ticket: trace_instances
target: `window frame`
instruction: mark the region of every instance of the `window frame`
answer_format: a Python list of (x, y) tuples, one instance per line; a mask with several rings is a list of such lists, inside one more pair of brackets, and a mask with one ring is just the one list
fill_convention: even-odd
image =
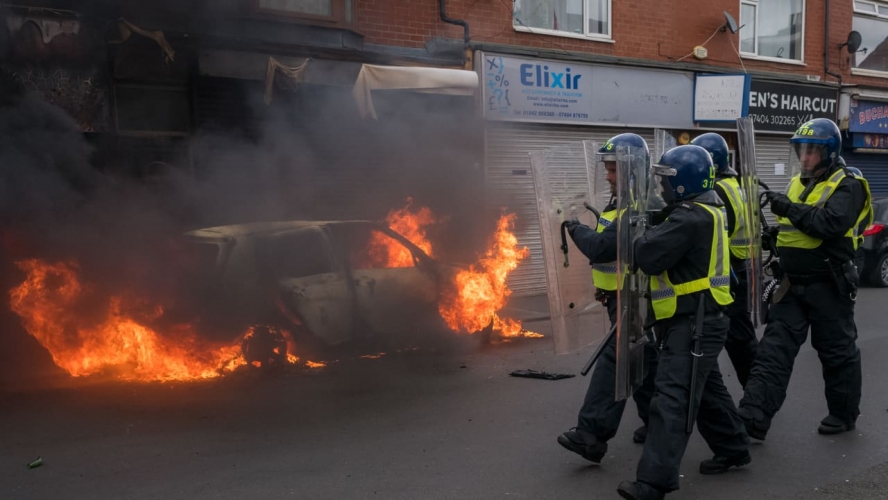
[(806, 31), (807, 11), (806, 13), (807, 0), (801, 0), (801, 27), (800, 54), (798, 59), (792, 59), (758, 55), (760, 30), (759, 28), (760, 10), (760, 0), (740, 0), (740, 12), (741, 23), (745, 24), (742, 20), (742, 10), (744, 5), (749, 5), (755, 7), (755, 16), (754, 27), (755, 31), (754, 42), (754, 53), (746, 52), (743, 51), (742, 44), (738, 42), (737, 50), (740, 56), (745, 59), (758, 60), (800, 66), (808, 66), (805, 62), (805, 51)]
[[(354, 23), (354, 0), (329, 0), (331, 7), (331, 13), (329, 16), (314, 14), (264, 8), (260, 7), (260, 0), (249, 0), (249, 8), (253, 15), (269, 19), (308, 23), (322, 24), (345, 27), (351, 27)], [(348, 20), (346, 4), (351, 2), (351, 20)]]
[[(852, 30), (855, 16), (863, 16), (884, 21), (888, 28), (888, 14), (879, 14), (879, 6), (888, 8), (888, 2), (883, 2), (875, 0), (852, 0)], [(852, 67), (850, 72), (854, 75), (882, 78), (888, 78), (888, 70), (884, 71)], [(875, 10), (874, 12), (859, 10), (856, 8), (858, 3), (868, 4), (873, 6)]]
[(589, 30), (589, 21), (588, 16), (590, 0), (583, 0), (583, 34), (544, 28), (538, 28), (526, 26), (523, 22), (515, 23), (518, 19), (515, 15), (515, 10), (513, 6), (512, 19), (513, 31), (527, 33), (578, 39), (608, 43), (616, 43), (613, 39), (613, 0), (605, 0), (608, 4), (607, 26), (608, 26), (607, 34), (597, 33), (591, 33)]

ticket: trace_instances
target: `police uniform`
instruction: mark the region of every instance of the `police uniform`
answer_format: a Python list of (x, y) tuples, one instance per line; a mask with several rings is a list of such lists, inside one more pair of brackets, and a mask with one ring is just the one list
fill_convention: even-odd
[(759, 347), (739, 408), (750, 436), (764, 440), (772, 418), (784, 403), (794, 360), (811, 329), (811, 342), (821, 360), (829, 416), (821, 422), (820, 433), (840, 432), (853, 428), (858, 417), (861, 394), (861, 359), (856, 343), (853, 299), (857, 284), (846, 276), (847, 267), (841, 266), (854, 260), (858, 242), (856, 232), (870, 205), (869, 192), (864, 180), (847, 175), (844, 169), (834, 167), (816, 179), (802, 180), (799, 175), (792, 178), (785, 195), (780, 195), (771, 205), (779, 223), (777, 242), (783, 279), (769, 312), (769, 321)]
[[(591, 435), (600, 443), (604, 443), (614, 437), (617, 432), (627, 400), (615, 401), (616, 373), (616, 336), (611, 336), (594, 368), (583, 404), (579, 412), (577, 430)], [(603, 293), (611, 325), (616, 323), (617, 301), (616, 295), (617, 285), (616, 266), (617, 246), (616, 219), (618, 212), (613, 199), (602, 213), (595, 230), (581, 224), (570, 230), (571, 237), (576, 245), (592, 263), (592, 275), (596, 289)], [(646, 374), (641, 386), (633, 392), (639, 417), (647, 426), (650, 401), (653, 396), (657, 351), (653, 345), (646, 344), (644, 353)], [(636, 441), (643, 440), (638, 435)]]
[(749, 230), (751, 226), (748, 220), (745, 195), (737, 179), (733, 177), (723, 177), (716, 180), (715, 190), (725, 205), (726, 218), (730, 242), (730, 264), (735, 277), (731, 284), (731, 290), (734, 300), (726, 309), (730, 324), (725, 347), (740, 384), (745, 387), (758, 345), (754, 326), (749, 313), (747, 265), (750, 254)]
[(694, 422), (715, 456), (700, 463), (701, 474), (716, 474), (751, 462), (745, 429), (719, 371), (718, 358), (727, 337), (730, 322), (723, 312), (731, 303), (729, 241), (722, 201), (712, 189), (715, 181), (715, 168), (707, 151), (698, 145), (687, 145), (670, 149), (652, 169), (660, 178), (667, 207), (665, 220), (644, 232), (634, 243), (635, 262), (643, 273), (650, 277), (650, 308), (660, 352), (655, 380), (656, 391), (651, 403), (648, 436), (636, 471), (636, 481), (619, 483), (618, 491), (622, 497), (635, 500), (661, 500), (667, 493), (679, 489), (679, 470)]

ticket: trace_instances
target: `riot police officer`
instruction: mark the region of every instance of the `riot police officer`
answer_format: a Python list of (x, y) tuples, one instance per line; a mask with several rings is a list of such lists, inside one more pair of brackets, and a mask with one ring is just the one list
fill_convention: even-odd
[(662, 195), (667, 204), (665, 221), (647, 230), (636, 240), (634, 252), (637, 265), (650, 279), (650, 301), (660, 353), (655, 381), (656, 392), (651, 404), (648, 435), (638, 467), (636, 482), (623, 481), (617, 491), (624, 498), (638, 500), (662, 499), (666, 493), (679, 489), (679, 469), (694, 419), (701, 434), (715, 454), (714, 458), (701, 462), (700, 473), (717, 474), (749, 463), (748, 438), (718, 368), (718, 356), (724, 345), (730, 323), (723, 311), (731, 303), (728, 237), (721, 201), (714, 191), (715, 168), (707, 151), (699, 146), (687, 145), (674, 148), (664, 154), (652, 170), (658, 177), (654, 184), (662, 185)]
[[(607, 172), (606, 178), (611, 188), (611, 200), (600, 216), (597, 227), (593, 229), (574, 220), (567, 227), (571, 238), (592, 264), (592, 277), (598, 293), (598, 299), (606, 305), (611, 325), (615, 324), (617, 307), (616, 292), (618, 283), (616, 272), (617, 248), (616, 219), (619, 215), (616, 205), (616, 150), (622, 146), (648, 152), (647, 145), (643, 138), (635, 134), (625, 133), (613, 137), (602, 146), (597, 153)], [(607, 450), (607, 441), (615, 436), (626, 404), (625, 400), (615, 401), (616, 373), (616, 339), (612, 336), (602, 352), (593, 371), (583, 403), (579, 412), (577, 427), (560, 435), (557, 440), (563, 447), (599, 464)], [(633, 442), (643, 443), (646, 437), (649, 404), (654, 391), (653, 382), (657, 352), (653, 346), (646, 346), (645, 351), (646, 376), (641, 387), (633, 393), (639, 416), (645, 424), (633, 432)]]
[(789, 165), (800, 172), (791, 179), (785, 194), (769, 194), (770, 206), (779, 223), (777, 246), (782, 275), (769, 312), (769, 321), (760, 344), (740, 406), (740, 412), (750, 437), (764, 440), (773, 417), (783, 404), (795, 357), (811, 330), (811, 342), (822, 364), (828, 413), (818, 428), (820, 434), (835, 434), (853, 429), (858, 416), (861, 393), (861, 357), (855, 341), (854, 302), (859, 280), (854, 262), (857, 241), (855, 232), (870, 203), (867, 190), (861, 180), (847, 174), (840, 157), (841, 139), (839, 128), (831, 120), (820, 118), (804, 123), (790, 140), (792, 151)]
[(748, 307), (748, 289), (747, 268), (750, 257), (750, 239), (751, 221), (748, 221), (748, 210), (746, 196), (738, 180), (738, 173), (728, 165), (729, 155), (728, 145), (721, 135), (714, 133), (705, 133), (695, 138), (690, 144), (701, 146), (709, 152), (716, 168), (716, 180), (715, 191), (724, 202), (730, 243), (730, 260), (733, 277), (731, 287), (734, 302), (727, 307), (726, 313), (730, 322), (725, 348), (741, 385), (745, 387), (756, 351), (758, 343)]

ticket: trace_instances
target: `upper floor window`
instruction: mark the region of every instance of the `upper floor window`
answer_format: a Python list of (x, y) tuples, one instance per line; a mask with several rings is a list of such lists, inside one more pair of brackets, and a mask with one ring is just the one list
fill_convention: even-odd
[(340, 24), (351, 24), (353, 15), (353, 0), (253, 0), (254, 10), (260, 13), (288, 17), (301, 18), (310, 20), (323, 21)]
[(562, 36), (611, 39), (611, 0), (514, 0), (513, 25), (516, 30)]
[(740, 24), (744, 27), (740, 30), (740, 52), (747, 56), (780, 60), (803, 62), (804, 22), (805, 0), (741, 0)]
[(860, 33), (862, 40), (859, 51), (852, 54), (852, 67), (856, 69), (884, 72), (888, 73), (888, 2), (870, 1), (861, 1), (855, 0), (852, 29)]

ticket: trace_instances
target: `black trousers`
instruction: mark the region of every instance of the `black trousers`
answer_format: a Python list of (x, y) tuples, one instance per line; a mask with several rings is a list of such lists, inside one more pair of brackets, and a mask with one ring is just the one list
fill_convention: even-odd
[(739, 283), (732, 283), (731, 290), (735, 301), (727, 307), (726, 314), (730, 321), (725, 348), (733, 366), (741, 386), (745, 387), (749, 376), (758, 345), (755, 331), (748, 308), (748, 282), (744, 260), (732, 266)]
[(862, 382), (860, 353), (856, 343), (857, 334), (854, 319), (854, 302), (839, 293), (833, 283), (827, 281), (805, 286), (794, 284), (778, 304), (771, 305), (768, 324), (763, 335), (740, 406), (756, 408), (773, 418), (784, 402), (795, 359), (810, 330), (812, 347), (817, 351), (821, 364), (829, 413), (846, 421), (855, 421), (858, 416)]
[[(600, 442), (606, 442), (616, 435), (626, 404), (626, 400), (615, 401), (616, 367), (616, 340), (615, 335), (604, 349), (593, 370), (588, 388), (578, 416), (578, 429), (596, 436)], [(641, 387), (632, 393), (636, 404), (639, 417), (647, 426), (649, 414), (649, 406), (655, 390), (654, 382), (657, 366), (657, 348), (649, 343), (644, 346), (644, 357), (646, 374)], [(607, 302), (608, 312), (612, 327), (616, 318), (616, 298), (612, 297)]]
[[(679, 489), (679, 469), (690, 436), (686, 430), (693, 361), (693, 316), (683, 316), (657, 323), (657, 333), (666, 335), (659, 358), (655, 382), (656, 392), (651, 402), (647, 440), (637, 470), (637, 480), (648, 484), (664, 492), (673, 491)], [(733, 401), (724, 384), (718, 365), (718, 357), (724, 345), (730, 321), (725, 316), (704, 322), (701, 346), (702, 356), (698, 358), (697, 376), (696, 411), (695, 418), (698, 430), (716, 456), (735, 457), (748, 451), (749, 441)]]

